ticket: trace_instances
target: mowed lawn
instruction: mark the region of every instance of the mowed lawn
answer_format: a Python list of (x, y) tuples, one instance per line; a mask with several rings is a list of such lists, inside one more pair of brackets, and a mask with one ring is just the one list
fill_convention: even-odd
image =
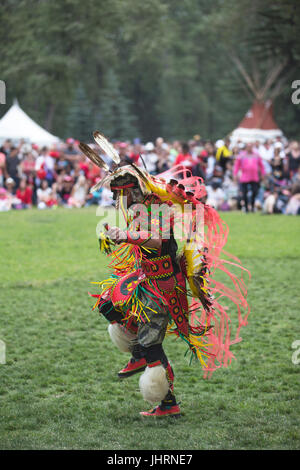
[(240, 333), (244, 340), (233, 347), (236, 359), (229, 368), (216, 371), (210, 380), (203, 380), (200, 367), (197, 363), (189, 364), (184, 345), (170, 338), (165, 340), (165, 348), (176, 372), (176, 394), (184, 413), (181, 420), (147, 420), (139, 417), (139, 411), (150, 408), (138, 391), (138, 375), (120, 383), (115, 374), (128, 361), (128, 356), (117, 351), (108, 338), (106, 321), (90, 310), (94, 300), (87, 295), (98, 288), (89, 282), (103, 279), (107, 273), (105, 256), (99, 253), (95, 227), (99, 221), (94, 208), (80, 210), (32, 211), (0, 213), (0, 248), (1, 270), (0, 299), (0, 339), (6, 343), (6, 364), (0, 364), (0, 449), (151, 449), (300, 449), (300, 417), (299, 392), (300, 364), (292, 364), (293, 342), (300, 339), (300, 315), (299, 306), (300, 284), (300, 217), (264, 216), (258, 214), (222, 213), (230, 228), (227, 250), (239, 257), (252, 274), (248, 298), (251, 308), (248, 326)]

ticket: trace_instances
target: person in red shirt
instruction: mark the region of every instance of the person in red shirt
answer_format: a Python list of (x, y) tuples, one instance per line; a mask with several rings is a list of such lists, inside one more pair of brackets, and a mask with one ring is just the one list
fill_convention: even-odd
[(131, 160), (134, 164), (139, 165), (140, 155), (142, 152), (141, 145), (139, 144), (135, 144), (133, 147), (131, 152), (129, 156)]
[(27, 184), (26, 179), (22, 179), (20, 183), (19, 187), (16, 192), (16, 197), (21, 200), (23, 208), (30, 208), (32, 205), (32, 191), (31, 187)]
[(187, 143), (183, 143), (181, 147), (181, 153), (178, 154), (174, 163), (176, 165), (182, 164), (187, 170), (188, 168), (190, 171), (195, 164), (196, 163), (190, 152), (189, 146)]
[(88, 171), (89, 172), (85, 173), (86, 177), (90, 182), (90, 184), (91, 186), (95, 184), (97, 179), (98, 178), (102, 176), (101, 173), (102, 173), (100, 168), (95, 165), (94, 163), (90, 162), (89, 161), (88, 167)]
[(34, 156), (30, 151), (29, 153), (24, 155), (24, 158), (21, 163), (21, 169), (23, 174), (27, 177), (32, 176), (30, 177), (34, 177), (36, 173), (35, 166), (35, 160)]

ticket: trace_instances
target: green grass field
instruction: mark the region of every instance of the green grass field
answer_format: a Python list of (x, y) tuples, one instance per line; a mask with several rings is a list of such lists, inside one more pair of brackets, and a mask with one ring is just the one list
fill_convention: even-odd
[(98, 220), (95, 208), (81, 210), (31, 211), (0, 213), (1, 284), (0, 289), (0, 339), (6, 343), (6, 364), (0, 364), (0, 449), (143, 449), (156, 450), (169, 449), (300, 449), (299, 412), (299, 381), (300, 365), (292, 363), (292, 343), (300, 338), (299, 318), (300, 269), (300, 217), (264, 216), (257, 214), (226, 213), (222, 215), (231, 228), (227, 249), (239, 257), (252, 274), (248, 298), (251, 308), (248, 326), (242, 332), (243, 341), (233, 347), (236, 358), (228, 369), (217, 370), (209, 381), (203, 379), (200, 367), (195, 362), (191, 367), (185, 355), (185, 346), (170, 338), (165, 341), (165, 349), (174, 367), (176, 375), (175, 390), (184, 414), (181, 420), (148, 420), (140, 418), (139, 411), (150, 408), (139, 393), (137, 375), (121, 383), (115, 375), (128, 358), (117, 351), (108, 338), (106, 321), (90, 310), (94, 300), (86, 294), (97, 290), (90, 282), (103, 279), (107, 272), (105, 256), (99, 254), (95, 230)]

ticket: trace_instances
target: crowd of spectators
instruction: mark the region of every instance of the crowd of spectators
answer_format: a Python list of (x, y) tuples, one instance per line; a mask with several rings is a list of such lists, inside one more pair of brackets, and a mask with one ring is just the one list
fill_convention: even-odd
[[(146, 166), (148, 172), (155, 175), (166, 171), (175, 165), (179, 165), (190, 170), (194, 175), (202, 177), (207, 189), (207, 203), (222, 211), (234, 210), (251, 211), (260, 211), (264, 214), (277, 213), (300, 215), (300, 142), (277, 139), (263, 142), (246, 143), (239, 141), (232, 145), (230, 139), (220, 140), (216, 142), (204, 141), (197, 135), (192, 140), (185, 142), (176, 141), (167, 142), (162, 138), (157, 138), (155, 142), (141, 143), (137, 140), (133, 142), (114, 142), (120, 155), (122, 164), (132, 162), (141, 167)], [(42, 147), (22, 141), (14, 142), (7, 140), (0, 144), (0, 211), (24, 209), (35, 206), (39, 209), (52, 209), (62, 206), (70, 208), (80, 208), (94, 204), (105, 206), (113, 205), (112, 193), (106, 186), (94, 192), (89, 191), (103, 177), (102, 170), (89, 161), (79, 150), (77, 141), (70, 138), (52, 148)], [(101, 156), (109, 163), (106, 156)]]

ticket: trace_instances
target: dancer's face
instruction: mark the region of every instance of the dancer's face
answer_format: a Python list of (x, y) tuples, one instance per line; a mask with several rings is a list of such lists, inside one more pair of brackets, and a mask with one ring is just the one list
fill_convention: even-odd
[[(126, 197), (126, 203), (128, 209), (132, 204), (133, 202), (132, 193), (129, 188), (127, 188), (123, 190), (123, 198)], [(120, 205), (121, 191), (117, 190), (115, 192), (114, 190), (114, 195), (113, 199), (116, 201), (116, 206), (115, 206), (117, 210), (119, 209)]]
[(124, 196), (128, 197), (127, 198), (127, 207), (130, 207), (133, 202), (132, 193), (128, 187), (124, 192)]

